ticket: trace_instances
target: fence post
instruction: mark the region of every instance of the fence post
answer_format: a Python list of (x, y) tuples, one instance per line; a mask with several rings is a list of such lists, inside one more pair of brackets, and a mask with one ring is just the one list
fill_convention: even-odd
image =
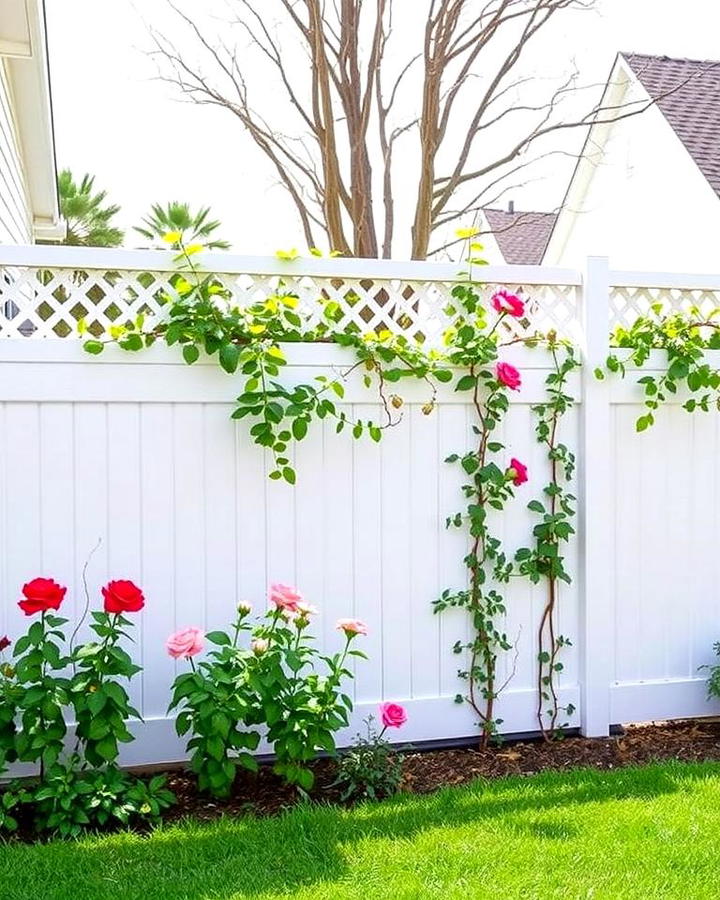
[(582, 347), (582, 399), (578, 466), (579, 478), (579, 520), (581, 575), (580, 582), (580, 607), (581, 651), (580, 656), (581, 730), (585, 736), (607, 736), (610, 724), (610, 689), (614, 668), (614, 618), (611, 593), (609, 556), (612, 545), (611, 463), (609, 450), (610, 416), (609, 382), (595, 379), (594, 368), (603, 365), (609, 352), (610, 302), (609, 263), (607, 258), (591, 257), (586, 262), (581, 299)]

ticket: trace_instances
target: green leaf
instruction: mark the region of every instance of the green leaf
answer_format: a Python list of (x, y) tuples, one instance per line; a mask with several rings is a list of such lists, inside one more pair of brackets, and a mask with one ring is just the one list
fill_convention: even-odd
[(240, 353), (240, 346), (227, 342), (220, 347), (219, 356), (220, 363), (223, 369), (230, 374), (234, 374), (237, 369)]
[(465, 375), (460, 378), (457, 383), (455, 389), (456, 392), (473, 390), (477, 383), (477, 377), (472, 375)]
[(303, 418), (295, 418), (292, 424), (292, 433), (296, 440), (302, 440), (306, 436), (308, 428), (307, 421)]
[(225, 632), (219, 631), (213, 631), (206, 634), (206, 639), (210, 642), (222, 646), (229, 646), (231, 643), (231, 639)]
[(84, 343), (84, 350), (88, 353), (94, 355), (98, 355), (103, 352), (104, 348), (104, 343), (100, 341), (96, 340), (89, 340)]
[(182, 354), (185, 361), (188, 365), (192, 365), (199, 358), (200, 352), (198, 347), (193, 344), (187, 344), (183, 346)]

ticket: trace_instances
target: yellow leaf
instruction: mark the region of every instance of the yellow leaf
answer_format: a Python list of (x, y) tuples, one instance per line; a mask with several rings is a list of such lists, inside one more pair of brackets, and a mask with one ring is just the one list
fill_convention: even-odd
[(295, 309), (298, 305), (298, 298), (293, 296), (283, 296), (279, 298), (283, 305), (291, 309)]
[(266, 330), (266, 326), (263, 324), (255, 324), (249, 326), (249, 330), (251, 334), (261, 334)]
[(204, 250), (204, 245), (197, 243), (189, 245), (185, 249), (185, 254), (190, 255), (195, 254)]
[(286, 261), (293, 261), (300, 257), (297, 248), (293, 248), (289, 251), (281, 250), (276, 251), (276, 256), (279, 260)]
[(474, 227), (469, 227), (457, 229), (455, 233), (458, 238), (463, 239), (468, 239), (474, 237), (479, 233), (479, 228), (472, 226)]
[(165, 233), (162, 237), (163, 241), (169, 244), (176, 243), (181, 240), (182, 236), (182, 232), (178, 231), (172, 231)]
[(315, 257), (322, 257), (322, 251), (315, 247), (310, 247), (309, 250), (310, 254)]

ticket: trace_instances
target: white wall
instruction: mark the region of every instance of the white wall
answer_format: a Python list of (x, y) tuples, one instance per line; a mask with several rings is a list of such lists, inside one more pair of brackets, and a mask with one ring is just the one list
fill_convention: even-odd
[[(688, 272), (720, 272), (718, 237), (720, 233), (720, 201), (658, 108), (652, 107), (643, 113), (616, 123), (608, 131), (609, 137), (603, 151), (597, 143), (588, 145), (586, 152), (592, 164), (579, 170), (575, 187), (559, 220), (544, 261), (548, 265), (577, 266), (589, 255), (608, 256), (614, 268)], [(641, 96), (636, 85), (625, 100), (635, 99)], [(578, 196), (586, 179), (590, 179), (585, 196)], [(602, 129), (598, 127), (591, 133), (597, 138), (601, 137)]]
[(13, 243), (24, 244), (32, 242), (32, 226), (26, 182), (19, 147), (11, 88), (4, 60), (0, 56), (0, 243)]

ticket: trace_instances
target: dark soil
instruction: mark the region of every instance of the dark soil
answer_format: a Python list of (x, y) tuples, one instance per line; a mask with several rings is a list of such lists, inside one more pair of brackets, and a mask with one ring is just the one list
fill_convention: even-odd
[[(621, 734), (607, 738), (593, 739), (570, 737), (549, 743), (540, 740), (508, 741), (497, 747), (485, 750), (468, 748), (406, 753), (402, 791), (417, 794), (427, 793), (448, 785), (460, 785), (478, 778), (495, 778), (510, 775), (530, 775), (547, 770), (560, 771), (580, 767), (591, 767), (603, 770), (671, 759), (686, 761), (720, 760), (720, 719), (627, 726)], [(193, 776), (180, 771), (168, 772), (168, 785), (175, 793), (178, 801), (165, 818), (168, 822), (188, 816), (207, 821), (225, 814), (235, 815), (250, 812), (260, 815), (276, 814), (298, 802), (298, 791), (282, 783), (267, 764), (257, 774), (243, 773), (238, 776), (231, 798), (222, 802), (197, 793)], [(310, 797), (325, 802), (339, 802), (339, 790), (332, 786), (336, 776), (335, 763), (329, 759), (320, 759), (313, 766), (316, 781)]]

